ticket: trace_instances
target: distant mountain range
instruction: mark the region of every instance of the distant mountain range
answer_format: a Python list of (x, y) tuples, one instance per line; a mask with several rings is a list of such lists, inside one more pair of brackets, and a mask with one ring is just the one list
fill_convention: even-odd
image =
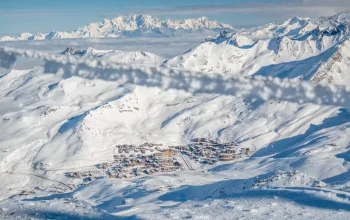
[(93, 38), (116, 37), (147, 36), (166, 36), (181, 35), (187, 33), (209, 30), (219, 31), (222, 30), (234, 30), (231, 25), (222, 23), (217, 21), (211, 21), (206, 17), (201, 17), (192, 19), (178, 20), (161, 20), (158, 18), (147, 15), (138, 15), (133, 14), (126, 16), (120, 16), (111, 20), (105, 19), (101, 22), (95, 23), (91, 23), (72, 32), (58, 31), (53, 31), (49, 33), (38, 33), (34, 34), (28, 33), (23, 33), (18, 36), (6, 36), (0, 37), (0, 41), (29, 40), (59, 39), (68, 38)]
[(326, 34), (328, 32), (332, 32), (338, 28), (342, 29), (344, 25), (349, 27), (350, 23), (350, 11), (341, 13), (340, 13), (330, 17), (320, 17), (316, 18), (302, 17), (294, 17), (287, 20), (279, 24), (275, 23), (271, 23), (261, 26), (246, 30), (239, 31), (243, 34), (248, 34), (254, 37), (261, 38), (269, 38), (279, 36), (287, 36), (296, 38), (302, 36), (311, 31), (322, 31)]

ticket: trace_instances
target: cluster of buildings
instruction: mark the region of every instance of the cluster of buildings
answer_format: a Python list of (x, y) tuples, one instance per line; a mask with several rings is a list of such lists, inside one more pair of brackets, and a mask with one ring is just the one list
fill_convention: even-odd
[(163, 144), (162, 144), (145, 143), (138, 146), (134, 145), (129, 145), (123, 144), (125, 145), (116, 145), (116, 147), (118, 150), (118, 152), (119, 154), (124, 153), (128, 154), (131, 152), (137, 153), (146, 154), (148, 151), (152, 153), (152, 152), (159, 151), (163, 146)]
[(203, 164), (213, 164), (219, 161), (233, 161), (248, 157), (253, 153), (250, 148), (240, 148), (236, 142), (225, 143), (221, 143), (205, 138), (196, 138), (191, 141), (191, 143), (185, 146), (163, 146), (163, 144), (145, 143), (137, 146), (135, 145), (116, 145), (116, 149), (114, 155), (113, 162), (109, 162), (98, 164), (95, 171), (81, 172), (75, 172), (67, 173), (67, 176), (71, 178), (82, 178), (87, 181), (90, 181), (97, 178), (109, 177), (110, 178), (127, 178), (161, 172), (167, 172), (176, 171), (183, 168), (185, 161), (181, 160), (182, 157), (178, 157), (177, 155), (186, 155), (195, 162)]
[(184, 165), (174, 157), (178, 152), (171, 149), (164, 149), (148, 155), (140, 154), (132, 154), (127, 156), (123, 154), (121, 155), (114, 155), (114, 161), (109, 164), (102, 164), (101, 168), (107, 170), (108, 177), (113, 178), (128, 178), (134, 176), (138, 176), (146, 174), (151, 174), (159, 172), (169, 172), (178, 170)]
[(213, 164), (219, 161), (223, 161), (223, 162), (239, 160), (240, 159), (251, 156), (253, 152), (250, 148), (240, 148), (236, 142), (222, 143), (217, 142), (206, 138), (197, 138), (192, 140), (192, 143), (185, 146), (180, 146), (174, 147), (180, 152), (188, 156), (196, 162), (199, 162), (204, 164), (208, 163), (209, 164)]
[(85, 183), (86, 182), (89, 182), (95, 179), (102, 178), (104, 177), (104, 173), (100, 170), (96, 170), (92, 171), (76, 172), (69, 172), (65, 175), (67, 175), (67, 177), (72, 178), (83, 179)]
[(102, 178), (106, 177), (113, 178), (131, 178), (131, 177), (162, 172), (170, 172), (179, 170), (183, 167), (182, 163), (175, 158), (174, 156), (179, 153), (178, 151), (170, 148), (160, 149), (163, 145), (159, 144), (150, 144), (146, 143), (137, 147), (133, 145), (117, 145), (118, 154), (115, 154), (113, 162), (107, 162), (96, 165), (96, 171), (78, 172), (68, 172), (66, 177), (83, 179), (88, 182), (98, 178)]

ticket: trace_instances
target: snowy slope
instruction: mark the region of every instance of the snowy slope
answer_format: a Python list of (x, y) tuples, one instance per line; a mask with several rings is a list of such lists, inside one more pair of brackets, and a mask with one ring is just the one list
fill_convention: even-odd
[[(349, 84), (350, 82), (347, 78), (347, 46), (350, 35), (348, 23), (334, 23), (333, 18), (326, 18), (329, 23), (326, 29), (317, 25), (307, 29), (294, 28), (302, 26), (297, 22), (312, 20), (308, 19), (290, 19), (279, 26), (281, 30), (273, 29), (274, 32), (279, 34), (272, 34), (270, 38), (256, 39), (255, 33), (250, 33), (222, 31), (217, 38), (207, 38), (204, 42), (181, 55), (175, 57), (166, 61), (163, 66), (194, 71), (214, 73), (227, 76), (244, 75), (253, 75), (276, 76), (283, 78), (291, 78), (308, 80), (313, 79), (318, 82), (334, 82), (337, 84)], [(330, 76), (328, 78), (334, 77), (336, 80), (317, 80), (317, 78), (326, 78), (325, 70)], [(334, 65), (335, 60), (338, 62)]]
[(293, 36), (301, 34), (304, 34), (316, 28), (317, 24), (314, 23), (311, 18), (307, 18), (296, 17), (292, 18), (291, 18), (280, 24), (271, 23), (266, 25), (254, 28), (253, 29), (249, 31), (252, 36), (259, 38), (271, 38), (281, 36)]
[(181, 68), (194, 71), (201, 71), (229, 75), (252, 75), (266, 66), (304, 60), (322, 53), (344, 41), (347, 37), (347, 33), (341, 31), (333, 35), (324, 35), (323, 33), (315, 32), (309, 33), (297, 39), (292, 39), (286, 36), (274, 38), (267, 40), (262, 40), (254, 41), (248, 36), (242, 36), (238, 34), (223, 32), (215, 39), (208, 39), (196, 47), (179, 56), (172, 58), (165, 62), (165, 66), (176, 68)]
[(73, 48), (68, 48), (61, 53), (70, 56), (79, 56), (85, 58), (97, 58), (103, 60), (107, 62), (113, 62), (121, 64), (128, 64), (147, 65), (151, 65), (155, 66), (163, 63), (165, 59), (155, 54), (148, 52), (143, 51), (127, 52), (122, 51), (118, 50), (98, 50), (90, 47), (85, 50), (76, 50)]
[[(291, 19), (284, 23), (285, 30), (280, 29), (281, 36), (274, 35), (268, 39), (257, 39), (252, 35), (224, 31), (216, 38), (208, 38), (197, 47), (160, 65), (164, 58), (148, 52), (125, 52), (117, 50), (98, 50), (90, 47), (84, 50), (67, 49), (62, 55), (6, 48), (0, 50), (0, 66), (8, 69), (0, 78), (0, 199), (0, 219), (62, 219), (66, 218), (119, 219), (187, 219), (323, 219), (327, 216), (332, 219), (348, 219), (350, 215), (350, 113), (349, 88), (332, 84), (349, 85), (349, 51), (348, 28), (339, 25), (339, 19), (346, 24), (346, 14), (319, 21), (332, 27), (326, 30), (307, 26), (310, 19)], [(239, 148), (250, 148), (253, 154), (235, 161), (201, 164), (186, 156), (177, 155), (186, 165), (180, 170), (121, 179), (109, 178), (102, 175), (95, 179), (69, 178), (67, 172), (99, 172), (99, 164), (112, 162), (115, 155), (132, 156), (118, 151), (116, 145), (131, 144), (138, 145), (147, 142), (168, 145), (185, 145), (199, 137), (209, 138), (218, 142), (236, 142)], [(139, 21), (146, 29), (177, 25), (194, 26), (193, 20), (182, 23), (171, 22), (161, 23), (149, 17)], [(237, 77), (237, 75), (260, 75), (255, 77)], [(309, 80), (312, 82), (302, 82), (295, 79)], [(132, 30), (133, 25), (122, 27)]]
[[(4, 208), (3, 215), (9, 216), (11, 212), (18, 213), (17, 206), (23, 207), (23, 214), (12, 214), (18, 217), (36, 212), (41, 216), (54, 217), (56, 212), (74, 216), (83, 215), (83, 211), (64, 208), (66, 203), (83, 208), (88, 215), (109, 218), (135, 215), (139, 217), (153, 218), (169, 211), (175, 215), (178, 211), (167, 210), (173, 205), (191, 206), (188, 201), (199, 200), (206, 206), (213, 199), (218, 202), (222, 197), (229, 201), (239, 194), (261, 196), (269, 202), (273, 202), (276, 194), (294, 202), (278, 203), (281, 207), (291, 207), (295, 210), (305, 209), (323, 213), (328, 204), (334, 204), (340, 219), (349, 215), (348, 185), (350, 180), (346, 175), (350, 167), (347, 156), (349, 139), (349, 111), (338, 107), (307, 104), (300, 104), (270, 100), (266, 102), (215, 94), (194, 94), (178, 90), (166, 90), (145, 86), (122, 84), (112, 76), (108, 81), (94, 77), (88, 78), (64, 74), (57, 68), (57, 74), (42, 74), (48, 64), (57, 65), (47, 59), (45, 68), (40, 67), (30, 70), (12, 70), (0, 79), (1, 109), (1, 175), (4, 180), (1, 190), (2, 199), (14, 195), (15, 201), (0, 204)], [(140, 144), (146, 142), (162, 143), (166, 145), (185, 144), (195, 137), (209, 136), (216, 140), (236, 141), (240, 147), (250, 147), (256, 151), (253, 157), (239, 162), (197, 166), (195, 171), (187, 170), (170, 174), (163, 174), (119, 180), (105, 178), (93, 181), (87, 185), (81, 185), (80, 180), (67, 178), (65, 172), (94, 169), (96, 164), (112, 161), (116, 144)], [(56, 207), (50, 208), (41, 201), (55, 199)], [(311, 208), (303, 203), (311, 199), (320, 204)], [(62, 58), (62, 66), (68, 63), (62, 57), (50, 55), (54, 61)], [(85, 75), (94, 67), (86, 68), (80, 63)], [(37, 208), (50, 210), (48, 214), (38, 212)], [(189, 215), (197, 215), (197, 209), (192, 209)], [(259, 203), (255, 200), (248, 200), (253, 206)], [(72, 192), (63, 197), (59, 196), (65, 192)], [(40, 58), (39, 54), (27, 53)], [(264, 210), (255, 209), (259, 213)], [(300, 195), (294, 200), (295, 195)]]
[(106, 19), (102, 22), (95, 23), (91, 23), (74, 31), (70, 32), (54, 31), (45, 34), (41, 33), (34, 34), (28, 33), (23, 33), (16, 37), (8, 36), (0, 37), (0, 41), (25, 40), (38, 40), (51, 39), (74, 38), (95, 38), (133, 36), (154, 36), (152, 37), (180, 35), (187, 33), (211, 30), (219, 30), (226, 29), (233, 30), (233, 26), (216, 21), (211, 21), (205, 17), (181, 20), (165, 20), (163, 21), (155, 17), (148, 15), (139, 15), (131, 14), (127, 16), (120, 16), (110, 20)]

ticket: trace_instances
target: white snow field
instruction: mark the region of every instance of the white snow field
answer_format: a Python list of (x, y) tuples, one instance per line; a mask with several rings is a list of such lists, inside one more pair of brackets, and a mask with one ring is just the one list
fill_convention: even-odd
[[(11, 41), (0, 43), (0, 219), (350, 219), (350, 95), (349, 12), (327, 18), (293, 18), (281, 24), (270, 24), (250, 30), (224, 31), (209, 38), (206, 31), (181, 36), (120, 38)], [(118, 146), (156, 143), (162, 151), (168, 146), (186, 146), (198, 138), (204, 138), (216, 143), (235, 143), (235, 150), (249, 149), (250, 153), (229, 162), (199, 163), (194, 156), (179, 153), (174, 156), (182, 165), (181, 170), (147, 173), (112, 179), (112, 168), (100, 168), (120, 157), (128, 159), (141, 152), (120, 152)], [(105, 22), (103, 35), (111, 24), (117, 30), (119, 25), (114, 20)], [(86, 172), (93, 174), (83, 179), (74, 175)], [(165, 22), (158, 23), (148, 17), (157, 28)], [(208, 27), (214, 23), (201, 19)], [(142, 33), (155, 28), (145, 26)]]

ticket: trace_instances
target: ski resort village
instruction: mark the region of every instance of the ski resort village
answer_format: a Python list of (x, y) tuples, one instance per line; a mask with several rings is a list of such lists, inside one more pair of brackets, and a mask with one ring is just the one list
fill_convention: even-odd
[(163, 144), (145, 143), (139, 146), (131, 145), (116, 145), (116, 154), (113, 155), (114, 161), (97, 164), (95, 169), (83, 172), (78, 171), (74, 172), (67, 172), (67, 176), (71, 178), (81, 179), (85, 182), (90, 182), (93, 180), (106, 177), (111, 178), (130, 178), (135, 176), (148, 175), (160, 172), (170, 172), (179, 171), (185, 169), (193, 170), (197, 169), (201, 169), (199, 164), (203, 165), (207, 164), (212, 165), (218, 162), (229, 162), (241, 160), (252, 155), (253, 150), (249, 148), (239, 148), (236, 142), (221, 144), (206, 138), (195, 138), (192, 143), (185, 146), (163, 146)]

